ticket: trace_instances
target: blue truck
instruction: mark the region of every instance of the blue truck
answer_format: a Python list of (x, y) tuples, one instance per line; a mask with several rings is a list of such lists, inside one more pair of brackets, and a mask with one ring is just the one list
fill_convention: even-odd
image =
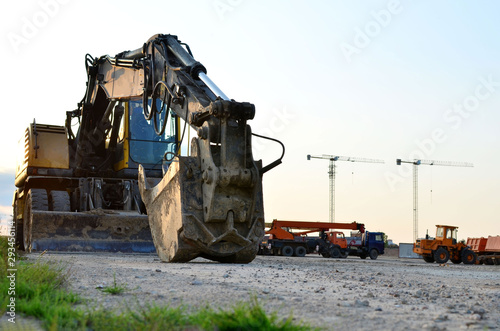
[(369, 232), (367, 231), (361, 235), (363, 236), (351, 237), (346, 237), (347, 245), (347, 249), (348, 255), (353, 256), (358, 256), (362, 259), (369, 257), (374, 260), (380, 255), (384, 253), (384, 232)]

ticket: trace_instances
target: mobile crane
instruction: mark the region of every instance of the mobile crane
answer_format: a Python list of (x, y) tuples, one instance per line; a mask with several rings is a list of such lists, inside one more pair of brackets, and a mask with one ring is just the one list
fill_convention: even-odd
[[(359, 256), (364, 260), (368, 255), (372, 259), (376, 259), (379, 254), (384, 254), (383, 233), (365, 231), (364, 224), (354, 222), (346, 223), (317, 222), (278, 220), (274, 219), (271, 224), (270, 229), (265, 233), (269, 235), (268, 243), (268, 249), (273, 255), (292, 256), (302, 257), (309, 253), (317, 252), (324, 257), (345, 258), (349, 255), (354, 255)], [(357, 230), (361, 235), (360, 240), (347, 240), (343, 232), (335, 231), (340, 229), (349, 230)], [(308, 237), (307, 234), (318, 232), (320, 237)], [(300, 230), (294, 232), (291, 230)]]
[[(91, 250), (157, 252), (163, 262), (185, 262), (199, 256), (222, 262), (247, 263), (253, 260), (264, 232), (262, 177), (265, 172), (280, 164), (284, 154), (284, 145), (281, 157), (267, 166), (252, 158), (252, 136), (263, 137), (252, 133), (247, 121), (252, 120), (256, 112), (253, 104), (231, 100), (211, 81), (204, 66), (194, 58), (189, 47), (173, 35), (158, 34), (152, 37), (139, 49), (120, 53), (113, 57), (107, 55), (96, 58), (86, 54), (86, 66), (88, 79), (85, 95), (76, 110), (67, 112), (65, 126), (37, 124), (34, 120), (19, 143), (23, 152), (17, 164), (13, 208), (18, 246), (25, 250)], [(199, 135), (191, 140), (191, 155), (181, 157), (180, 148), (188, 123)]]

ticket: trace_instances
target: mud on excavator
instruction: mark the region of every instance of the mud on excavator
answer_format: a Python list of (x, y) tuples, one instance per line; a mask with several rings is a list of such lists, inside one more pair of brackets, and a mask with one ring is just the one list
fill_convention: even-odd
[[(231, 100), (211, 81), (204, 66), (195, 60), (188, 45), (182, 43), (175, 35), (159, 35), (152, 36), (140, 49), (123, 52), (114, 56), (86, 57), (87, 87), (84, 97), (76, 110), (67, 112), (65, 126), (39, 124), (32, 121), (20, 142), (21, 154), (17, 162), (13, 209), (18, 247), (27, 251), (58, 250), (144, 252), (157, 252), (161, 260), (167, 262), (186, 262), (199, 256), (222, 262), (247, 263), (254, 259), (264, 232), (264, 217), (262, 191), (262, 175), (282, 162), (284, 149), (281, 157), (266, 166), (252, 158), (252, 136), (263, 137), (252, 133), (247, 121), (253, 119), (255, 112), (254, 104)], [(188, 124), (198, 135), (190, 141), (191, 155), (181, 156), (180, 149)]]

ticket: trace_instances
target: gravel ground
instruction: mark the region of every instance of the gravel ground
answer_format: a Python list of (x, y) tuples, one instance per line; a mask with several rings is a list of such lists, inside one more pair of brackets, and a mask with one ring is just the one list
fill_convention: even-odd
[[(189, 263), (177, 264), (161, 263), (156, 255), (100, 254), (63, 254), (47, 253), (43, 258), (67, 263), (71, 271), (70, 281), (72, 290), (89, 299), (92, 305), (109, 309), (122, 309), (126, 307), (137, 307), (152, 302), (162, 305), (197, 307), (208, 305), (214, 308), (223, 307), (229, 308), (236, 303), (256, 297), (268, 312), (277, 312), (280, 316), (287, 317), (292, 313), (294, 318), (325, 329), (382, 330), (425, 329), (429, 330), (478, 329), (500, 329), (500, 270), (499, 266), (438, 264), (429, 264), (419, 260), (397, 258), (394, 253), (382, 256), (375, 260), (364, 260), (354, 257), (343, 259), (327, 259), (314, 255), (303, 257), (258, 256), (252, 263), (245, 265), (220, 264), (199, 258)], [(122, 295), (109, 295), (98, 288), (113, 285), (115, 278), (118, 285), (126, 286), (127, 290)]]
[[(256, 296), (267, 312), (277, 312), (280, 316), (287, 317), (292, 313), (295, 319), (329, 330), (337, 329), (364, 330), (413, 330), (496, 329), (500, 328), (500, 267), (479, 265), (427, 264), (421, 260), (405, 259), (385, 255), (376, 260), (364, 260), (354, 257), (343, 259), (327, 259), (314, 255), (301, 258), (293, 257), (259, 256), (251, 263), (246, 265), (221, 264), (199, 258), (189, 263), (181, 264), (162, 264), (155, 255), (101, 254), (63, 254), (47, 253), (42, 258), (65, 262), (71, 270), (71, 289), (89, 300), (93, 306), (120, 310), (124, 307), (136, 307), (153, 302), (159, 305), (175, 306), (183, 304), (189, 307), (209, 306), (227, 308)], [(117, 285), (126, 286), (127, 290), (122, 295), (109, 295), (98, 288), (113, 285), (115, 276)], [(37, 254), (31, 254), (29, 258), (37, 258)]]

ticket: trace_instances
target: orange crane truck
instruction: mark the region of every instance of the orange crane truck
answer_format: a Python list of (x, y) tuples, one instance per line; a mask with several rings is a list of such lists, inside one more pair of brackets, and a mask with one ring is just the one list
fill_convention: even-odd
[[(357, 255), (363, 258), (369, 256), (373, 259), (384, 253), (383, 235), (380, 233), (381, 242), (376, 243), (368, 240), (371, 236), (368, 234), (377, 234), (365, 232), (364, 224), (354, 222), (349, 223), (314, 222), (278, 220), (274, 219), (270, 228), (266, 233), (269, 237), (265, 250), (274, 255), (302, 257), (309, 253), (319, 253), (324, 257), (345, 258), (349, 255)], [(340, 229), (347, 230), (357, 230), (364, 235), (361, 245), (349, 245), (345, 237), (343, 232), (335, 231)], [(308, 237), (307, 234), (319, 232), (319, 237)]]

